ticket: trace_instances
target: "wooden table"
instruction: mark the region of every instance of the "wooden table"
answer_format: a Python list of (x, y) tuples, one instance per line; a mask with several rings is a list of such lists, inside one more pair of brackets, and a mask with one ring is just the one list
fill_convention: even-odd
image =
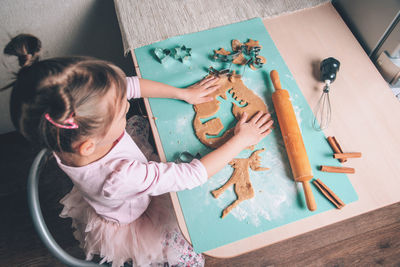
[[(363, 50), (332, 5), (328, 3), (317, 7), (282, 16), (263, 20), (266, 27), (311, 107), (315, 107), (323, 85), (317, 81), (319, 62), (326, 57), (333, 56), (341, 61), (341, 70), (331, 90), (331, 100), (333, 111), (331, 126), (324, 132), (328, 136), (336, 136), (345, 151), (361, 151), (363, 155), (362, 159), (348, 161), (344, 165), (356, 168), (356, 174), (350, 176), (351, 181), (359, 197), (358, 201), (340, 210), (332, 210), (286, 225), (271, 230), (209, 251), (204, 254), (216, 257), (232, 257), (348, 219), (389, 205), (400, 201), (400, 166), (398, 162), (400, 149), (400, 121), (397, 117), (400, 112), (400, 104), (373, 64)], [(172, 198), (180, 227), (185, 237), (190, 240), (176, 194), (172, 193)], [(157, 147), (161, 160), (166, 161), (154, 122), (150, 120)], [(140, 70), (136, 64), (134, 52), (131, 51), (138, 75), (140, 75)], [(147, 110), (151, 119), (151, 110), (146, 99), (145, 102)]]

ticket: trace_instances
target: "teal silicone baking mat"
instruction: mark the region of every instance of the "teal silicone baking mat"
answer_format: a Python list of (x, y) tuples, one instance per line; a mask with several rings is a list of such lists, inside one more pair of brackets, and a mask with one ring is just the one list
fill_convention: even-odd
[[(244, 84), (264, 100), (270, 111), (274, 113), (271, 97), (273, 87), (269, 77), (270, 71), (274, 69), (279, 71), (282, 87), (289, 91), (315, 178), (319, 178), (329, 187), (347, 204), (357, 200), (357, 195), (348, 178), (345, 174), (319, 172), (318, 165), (340, 166), (337, 160), (332, 158), (332, 151), (323, 132), (315, 131), (311, 125), (313, 115), (312, 111), (260, 18), (246, 21), (191, 34), (175, 37), (143, 47), (134, 50), (142, 77), (178, 87), (186, 87), (198, 81), (207, 75), (209, 66), (218, 70), (229, 67), (228, 63), (213, 61), (213, 51), (222, 48), (231, 52), (231, 41), (236, 39), (244, 43), (249, 39), (258, 40), (262, 48), (260, 54), (268, 60), (261, 69), (255, 71), (236, 66), (231, 67), (240, 74), (244, 74), (242, 78)], [(250, 170), (251, 181), (255, 192), (254, 198), (242, 202), (222, 220), (221, 211), (236, 199), (232, 186), (217, 199), (212, 196), (210, 192), (222, 186), (230, 177), (233, 171), (232, 167), (228, 165), (202, 185), (194, 189), (178, 192), (178, 196), (192, 243), (196, 252), (204, 252), (229, 243), (335, 208), (312, 184), (312, 189), (317, 205), (317, 210), (313, 212), (309, 211), (305, 204), (302, 187), (293, 181), (290, 167), (281, 134), (275, 117), (275, 130), (257, 145), (255, 149), (266, 148), (261, 154), (261, 166), (271, 168), (267, 171), (256, 172)], [(199, 153), (203, 156), (211, 150), (203, 145), (196, 137), (192, 125), (195, 113), (192, 105), (179, 100), (153, 98), (149, 100), (167, 161), (174, 161), (180, 152), (187, 151), (193, 154)], [(154, 53), (155, 48), (172, 49), (183, 45), (192, 49), (192, 55), (190, 60), (182, 62), (171, 57), (162, 65)], [(231, 112), (233, 98), (227, 94), (227, 100), (221, 99), (220, 111), (216, 114), (226, 127), (233, 126), (236, 120)], [(238, 157), (243, 158), (248, 157), (253, 152), (245, 149)]]

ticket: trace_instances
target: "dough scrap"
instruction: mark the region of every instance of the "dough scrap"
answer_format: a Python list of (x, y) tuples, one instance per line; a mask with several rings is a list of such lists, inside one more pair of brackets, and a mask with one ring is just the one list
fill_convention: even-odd
[(232, 108), (232, 112), (236, 119), (239, 120), (244, 112), (246, 112), (249, 119), (259, 111), (267, 112), (268, 110), (266, 105), (260, 97), (253, 93), (253, 91), (246, 87), (241, 79), (241, 75), (237, 75), (234, 71), (227, 75), (219, 76), (218, 84), (222, 86), (218, 89), (209, 95), (215, 99), (210, 102), (194, 105), (195, 115), (193, 122), (195, 133), (199, 140), (205, 145), (212, 148), (216, 148), (223, 144), (233, 135), (233, 128), (228, 129), (222, 136), (209, 138), (206, 135), (217, 136), (225, 128), (219, 118), (215, 118), (202, 123), (201, 119), (206, 119), (216, 114), (220, 107), (220, 102), (216, 99), (219, 96), (226, 100), (227, 98), (226, 94), (227, 92), (231, 93), (233, 98), (239, 102), (243, 107), (239, 106), (234, 103)]
[(254, 41), (256, 40), (249, 39), (249, 41), (245, 43), (246, 47), (247, 47), (247, 51), (250, 52), (250, 50), (254, 47), (258, 47), (262, 48), (262, 47), (259, 43), (259, 41)]
[[(261, 63), (261, 64), (265, 64), (266, 62), (266, 61), (265, 57), (259, 56), (255, 57), (258, 58), (259, 58)], [(249, 67), (253, 70), (257, 70), (257, 69), (252, 62), (250, 65), (249, 63)]]
[(220, 50), (214, 50), (214, 53), (222, 55), (228, 55), (232, 53), (228, 51), (227, 51), (223, 48), (218, 49)]
[(251, 182), (250, 183), (249, 167), (255, 171), (262, 171), (269, 170), (269, 168), (260, 167), (260, 157), (258, 154), (265, 150), (263, 147), (263, 149), (257, 150), (252, 153), (249, 158), (236, 158), (232, 160), (229, 164), (235, 169), (229, 180), (221, 187), (211, 192), (214, 198), (218, 198), (226, 189), (232, 185), (234, 185), (234, 189), (237, 199), (224, 209), (221, 216), (223, 218), (234, 208), (241, 202), (245, 200), (250, 199), (254, 197), (254, 191)]
[(240, 48), (241, 50), (241, 48), (243, 44), (238, 40), (232, 40), (231, 47), (232, 45), (232, 50), (234, 51), (238, 51)]
[[(263, 47), (258, 43), (260, 42), (255, 40), (249, 39), (246, 43), (242, 43), (236, 39), (231, 41), (232, 52), (228, 51), (223, 48), (217, 49), (219, 50), (214, 50), (214, 59), (219, 59), (225, 62), (228, 61), (232, 61), (233, 64), (240, 65), (244, 65), (249, 64), (249, 66), (253, 71), (258, 69), (253, 63), (248, 63), (253, 60), (247, 58), (250, 56), (252, 57), (256, 57), (251, 59), (259, 58), (261, 65), (266, 63), (266, 59), (258, 54), (259, 50)], [(254, 47), (258, 47), (258, 51), (254, 55), (252, 51)]]
[(243, 56), (243, 53), (241, 53), (231, 62), (234, 64), (241, 65), (245, 65), (247, 63), (247, 59)]

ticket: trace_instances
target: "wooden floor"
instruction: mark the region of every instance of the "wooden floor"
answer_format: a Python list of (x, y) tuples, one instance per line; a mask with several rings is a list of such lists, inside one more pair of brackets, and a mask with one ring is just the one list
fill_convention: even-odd
[[(290, 239), (235, 258), (221, 259), (206, 257), (206, 266), (396, 266), (400, 266), (400, 202), (379, 210)], [(0, 183), (1, 230), (0, 237), (0, 266), (62, 266), (44, 247), (33, 228), (26, 204), (26, 179), (29, 167), (37, 151), (30, 147), (16, 132), (0, 136), (0, 172), (2, 173)], [(58, 217), (61, 207), (58, 201), (73, 186), (52, 160), (46, 167), (41, 179), (40, 187), (41, 205), (48, 226), (58, 243), (68, 252), (77, 257), (83, 258), (83, 254), (72, 235), (69, 219), (62, 219)]]

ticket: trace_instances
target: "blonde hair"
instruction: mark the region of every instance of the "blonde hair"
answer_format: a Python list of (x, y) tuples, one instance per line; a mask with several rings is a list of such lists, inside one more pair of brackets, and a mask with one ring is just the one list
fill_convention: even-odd
[[(123, 71), (109, 62), (87, 57), (71, 57), (53, 58), (39, 61), (39, 53), (41, 46), (40, 40), (31, 35), (24, 34), (13, 38), (4, 50), (4, 54), (17, 55), (21, 68), (16, 75), (16, 79), (10, 86), (12, 90), (10, 107), (11, 117), (14, 125), (27, 139), (41, 146), (56, 151), (74, 152), (72, 146), (74, 142), (85, 136), (103, 136), (107, 132), (116, 112), (116, 108), (126, 96), (126, 81)], [(72, 115), (78, 129), (67, 129), (58, 127), (45, 118), (46, 113), (52, 120), (61, 124)], [(115, 90), (115, 99), (110, 99), (104, 108), (98, 105), (109, 90)]]

